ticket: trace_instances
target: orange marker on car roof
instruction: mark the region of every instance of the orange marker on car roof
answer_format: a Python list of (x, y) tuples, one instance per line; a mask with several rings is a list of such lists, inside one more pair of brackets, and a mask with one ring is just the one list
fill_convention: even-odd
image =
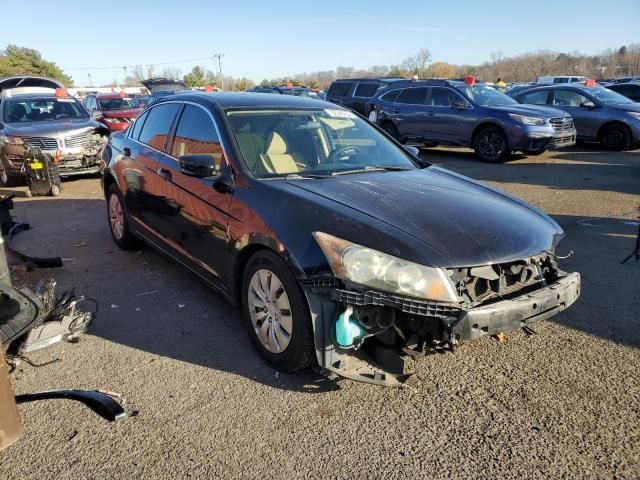
[(471, 75), (467, 75), (469, 76), (466, 76), (464, 82), (465, 84), (470, 86), (475, 84), (475, 77)]
[(594, 87), (596, 84), (595, 80), (593, 79), (586, 79), (584, 83), (586, 87)]
[(68, 95), (68, 94), (65, 88), (56, 88), (55, 91), (55, 96), (58, 97), (67, 97)]

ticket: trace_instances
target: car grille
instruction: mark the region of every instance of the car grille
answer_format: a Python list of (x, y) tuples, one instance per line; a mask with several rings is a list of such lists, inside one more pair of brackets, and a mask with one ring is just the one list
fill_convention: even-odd
[(567, 135), (569, 136), (556, 137), (551, 140), (548, 145), (550, 147), (562, 144), (573, 143), (575, 143), (575, 137), (572, 135)]
[(574, 123), (572, 117), (564, 117), (560, 118), (552, 118), (550, 121), (551, 126), (557, 131), (562, 131), (569, 130), (573, 129)]
[(91, 138), (92, 132), (86, 132), (74, 135), (65, 138), (64, 143), (65, 147), (70, 148), (87, 147), (89, 144)]
[(36, 147), (45, 150), (58, 150), (58, 143), (55, 138), (43, 137), (23, 137), (24, 144), (30, 147)]
[(543, 254), (542, 255), (519, 261), (480, 267), (453, 269), (449, 269), (449, 273), (455, 285), (459, 295), (468, 303), (482, 303), (491, 299), (504, 298), (517, 293), (521, 294), (528, 290), (540, 288), (544, 283), (553, 281), (557, 276), (557, 269), (551, 254)]

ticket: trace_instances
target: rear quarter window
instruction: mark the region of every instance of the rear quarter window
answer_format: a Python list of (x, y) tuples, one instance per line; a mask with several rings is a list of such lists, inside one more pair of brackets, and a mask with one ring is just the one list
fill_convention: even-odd
[(536, 91), (523, 94), (519, 98), (519, 102), (524, 104), (541, 105), (546, 105), (549, 92), (548, 90), (544, 90), (540, 91)]
[(398, 97), (402, 91), (401, 89), (397, 89), (399, 90), (394, 90), (386, 93), (380, 97), (382, 101), (391, 102), (395, 102)]
[(334, 82), (330, 87), (328, 93), (329, 96), (346, 96), (350, 90), (354, 82)]

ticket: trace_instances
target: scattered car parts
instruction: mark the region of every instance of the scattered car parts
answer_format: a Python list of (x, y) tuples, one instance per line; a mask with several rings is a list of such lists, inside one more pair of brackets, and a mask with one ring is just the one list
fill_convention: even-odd
[(67, 399), (79, 401), (84, 404), (101, 417), (112, 422), (125, 418), (126, 414), (124, 408), (111, 396), (96, 390), (91, 391), (79, 390), (57, 390), (16, 395), (15, 399), (17, 404), (41, 400), (58, 399)]

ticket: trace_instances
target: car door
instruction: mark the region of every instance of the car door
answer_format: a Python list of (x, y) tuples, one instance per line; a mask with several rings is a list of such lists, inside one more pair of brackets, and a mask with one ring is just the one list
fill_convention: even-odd
[[(569, 113), (573, 118), (578, 137), (586, 139), (593, 139), (597, 137), (596, 115), (594, 111), (595, 105), (593, 101), (584, 95), (575, 90), (567, 88), (558, 88), (553, 90), (550, 98), (551, 106)], [(588, 107), (592, 104), (594, 107)]]
[(215, 176), (200, 178), (187, 174), (180, 167), (179, 158), (188, 155), (207, 155), (213, 158), (218, 175), (229, 173), (220, 142), (218, 131), (212, 116), (205, 108), (194, 103), (184, 103), (166, 154), (159, 159), (158, 178), (155, 191), (162, 209), (157, 212), (155, 227), (162, 239), (181, 259), (197, 269), (201, 274), (217, 284), (224, 269), (226, 252), (228, 213), (232, 196), (228, 193), (220, 192), (214, 188)]
[(452, 89), (444, 87), (432, 87), (427, 103), (427, 114), (424, 119), (423, 135), (428, 139), (455, 143), (464, 143), (471, 136), (472, 122), (465, 120), (465, 114), (473, 107), (465, 99)]
[(365, 114), (365, 106), (366, 104), (379, 88), (381, 82), (373, 81), (359, 81), (354, 90), (352, 97), (345, 100), (344, 105), (345, 106), (363, 115)]
[(158, 233), (153, 228), (157, 207), (157, 200), (154, 192), (160, 160), (164, 153), (165, 145), (170, 128), (179, 109), (179, 105), (173, 104), (162, 104), (148, 110), (137, 118), (133, 126), (129, 131), (126, 144), (127, 151), (123, 151), (119, 160), (119, 173), (125, 194), (125, 202), (129, 215), (134, 221), (134, 228), (144, 236), (148, 238)]
[(391, 108), (387, 113), (393, 120), (399, 134), (400, 138), (415, 139), (419, 139), (423, 136), (424, 119), (427, 114), (426, 107), (427, 87), (408, 87), (403, 90), (395, 101)]

